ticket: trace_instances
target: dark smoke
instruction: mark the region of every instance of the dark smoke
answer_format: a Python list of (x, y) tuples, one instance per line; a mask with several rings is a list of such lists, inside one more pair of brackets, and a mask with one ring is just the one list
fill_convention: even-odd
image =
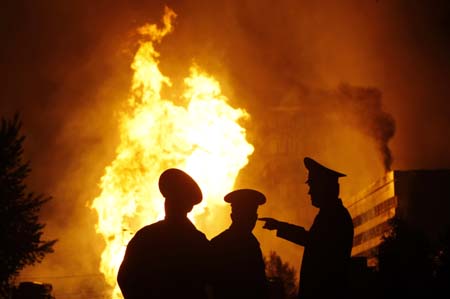
[(391, 170), (392, 162), (392, 153), (388, 144), (390, 140), (394, 137), (395, 131), (395, 122), (393, 116), (383, 110), (382, 103), (382, 94), (380, 90), (373, 88), (356, 87), (348, 84), (341, 84), (337, 91), (337, 96), (342, 107), (343, 115), (345, 120), (353, 120), (357, 128), (374, 139), (379, 150), (386, 171)]

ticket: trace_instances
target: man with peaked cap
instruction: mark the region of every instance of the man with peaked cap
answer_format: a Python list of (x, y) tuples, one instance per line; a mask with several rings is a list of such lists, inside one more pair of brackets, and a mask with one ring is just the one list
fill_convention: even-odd
[(352, 218), (339, 197), (339, 187), (338, 178), (346, 176), (322, 165), (310, 158), (306, 157), (303, 162), (309, 172), (308, 177), (309, 193), (313, 206), (318, 207), (319, 211), (309, 231), (302, 227), (279, 221), (272, 218), (259, 218), (265, 222), (263, 228), (271, 230), (277, 230), (277, 236), (304, 247), (304, 251), (300, 273), (299, 298), (343, 298), (349, 296), (347, 277), (347, 268), (350, 261), (353, 238), (353, 227)]
[(268, 298), (268, 285), (265, 273), (265, 267), (263, 258), (259, 243), (255, 236), (252, 233), (258, 217), (257, 212), (258, 206), (264, 204), (266, 200), (265, 196), (261, 193), (255, 190), (249, 189), (240, 189), (227, 194), (224, 199), (226, 203), (230, 203), (232, 211), (231, 214), (232, 223), (229, 228), (211, 240), (211, 244), (213, 267), (213, 290), (214, 298), (220, 299), (245, 298)]
[(144, 227), (138, 231), (128, 244), (125, 255), (118, 274), (118, 282), (125, 299), (158, 298), (190, 298), (201, 299), (206, 298), (205, 283), (207, 276), (207, 266), (209, 251), (209, 243), (204, 234), (197, 230), (187, 217), (193, 206), (201, 202), (202, 194), (198, 185), (190, 176), (181, 170), (172, 168), (165, 171), (161, 174), (159, 181), (159, 189), (165, 199), (165, 219)]

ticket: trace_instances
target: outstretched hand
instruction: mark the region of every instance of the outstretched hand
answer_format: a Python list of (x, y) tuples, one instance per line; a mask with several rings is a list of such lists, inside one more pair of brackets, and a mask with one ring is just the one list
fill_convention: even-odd
[(258, 220), (263, 221), (265, 221), (265, 224), (263, 226), (264, 229), (273, 230), (278, 229), (280, 222), (277, 220), (273, 218), (265, 217), (261, 218), (258, 218)]

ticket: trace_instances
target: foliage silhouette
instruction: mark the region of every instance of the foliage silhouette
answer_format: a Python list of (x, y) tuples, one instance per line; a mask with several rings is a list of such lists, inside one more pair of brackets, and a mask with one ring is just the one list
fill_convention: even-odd
[(2, 118), (0, 130), (0, 297), (9, 291), (13, 278), (26, 266), (41, 262), (45, 255), (52, 252), (56, 240), (45, 241), (41, 239), (43, 231), (45, 225), (39, 222), (38, 216), (41, 206), (48, 201), (50, 197), (36, 194), (27, 191), (25, 180), (31, 170), (28, 162), (22, 162), (24, 136), (20, 135), (21, 121), (16, 114), (12, 120)]
[(442, 298), (446, 298), (450, 297), (450, 242), (450, 228), (448, 228), (445, 234), (441, 239), (435, 254), (433, 257), (434, 267), (433, 275), (434, 279), (434, 286), (436, 290), (436, 293), (441, 294)]
[(412, 297), (420, 296), (430, 297), (433, 293), (432, 283), (433, 277), (433, 269), (432, 250), (428, 240), (423, 232), (411, 226), (399, 217), (394, 217), (389, 221), (392, 228), (383, 238), (383, 242), (380, 244), (378, 256), (379, 264), (379, 270), (378, 274), (381, 288), (382, 295), (385, 297), (393, 296)]
[[(291, 298), (296, 298), (298, 290), (296, 272), (295, 268), (288, 263), (287, 262), (283, 262), (281, 258), (275, 251), (271, 251), (268, 257), (264, 255), (264, 260), (266, 267), (266, 274), (271, 284), (272, 288), (276, 287), (276, 283), (279, 281), (282, 285), (282, 298), (290, 299)], [(273, 290), (272, 292), (278, 292)]]

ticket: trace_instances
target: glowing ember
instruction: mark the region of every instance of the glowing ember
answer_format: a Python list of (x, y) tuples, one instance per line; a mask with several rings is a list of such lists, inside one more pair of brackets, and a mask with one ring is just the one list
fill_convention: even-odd
[(172, 101), (161, 98), (160, 92), (164, 84), (171, 87), (170, 79), (162, 74), (158, 67), (158, 53), (153, 46), (172, 30), (171, 21), (177, 15), (167, 7), (163, 20), (164, 28), (160, 29), (155, 25), (146, 25), (138, 30), (145, 40), (141, 42), (132, 64), (134, 73), (129, 101), (131, 110), (123, 115), (120, 126), (121, 140), (115, 160), (106, 168), (105, 174), (101, 179), (101, 194), (93, 201), (92, 206), (98, 213), (97, 232), (105, 238), (106, 246), (101, 257), (100, 271), (104, 274), (106, 281), (114, 288), (112, 298), (123, 298), (116, 283), (117, 272), (124, 255), (125, 249), (134, 232), (146, 225), (162, 219), (164, 214), (162, 197), (158, 189), (158, 179), (163, 170), (172, 167), (183, 169), (199, 183), (204, 195), (204, 201), (190, 213), (191, 220), (201, 219), (207, 223), (205, 208), (208, 207), (208, 215), (213, 218), (215, 211), (223, 214), (223, 196), (232, 189), (239, 170), (248, 163), (248, 157), (253, 151), (253, 147), (245, 140), (245, 130), (236, 121), (249, 115), (244, 110), (231, 108), (227, 103), (227, 99), (221, 92), (219, 83), (212, 77), (202, 72), (195, 66), (191, 67), (190, 74), (184, 81), (186, 88), (182, 96), (186, 106), (176, 106)]

